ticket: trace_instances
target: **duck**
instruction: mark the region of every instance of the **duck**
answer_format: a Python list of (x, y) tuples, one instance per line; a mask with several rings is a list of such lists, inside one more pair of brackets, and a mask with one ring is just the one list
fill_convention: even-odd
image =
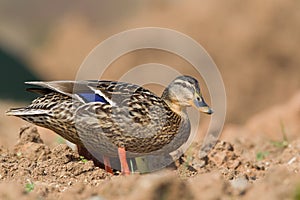
[(198, 81), (193, 76), (183, 75), (175, 78), (164, 90), (160, 97), (147, 89), (135, 84), (123, 82), (105, 80), (59, 81), (34, 81), (25, 83), (32, 86), (26, 90), (39, 94), (40, 96), (33, 100), (28, 106), (19, 108), (12, 108), (6, 112), (6, 115), (18, 117), (26, 121), (42, 127), (48, 128), (72, 143), (76, 144), (79, 154), (96, 162), (100, 160), (99, 156), (103, 157), (104, 166), (106, 171), (112, 172), (109, 158), (119, 158), (122, 174), (130, 174), (127, 158), (132, 158), (151, 155), (167, 154), (174, 151), (182, 146), (188, 139), (190, 135), (191, 127), (187, 111), (187, 107), (194, 107), (199, 111), (211, 115), (213, 111), (208, 105), (203, 98)]

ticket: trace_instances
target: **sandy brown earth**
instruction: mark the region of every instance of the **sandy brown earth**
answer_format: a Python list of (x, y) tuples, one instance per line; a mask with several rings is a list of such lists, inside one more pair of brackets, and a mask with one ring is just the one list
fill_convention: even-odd
[[(57, 198), (62, 199), (254, 199), (293, 199), (300, 192), (299, 171), (300, 161), (299, 157), (300, 147), (300, 139), (296, 140), (290, 143), (282, 144), (282, 146), (269, 143), (265, 144), (261, 152), (257, 153), (253, 158), (245, 153), (253, 144), (249, 143), (236, 145), (223, 141), (219, 141), (206, 157), (200, 160), (196, 159), (198, 146), (196, 145), (184, 156), (177, 163), (178, 169), (167, 169), (157, 172), (143, 175), (135, 174), (130, 176), (112, 175), (107, 173), (102, 169), (95, 167), (92, 161), (86, 161), (64, 144), (51, 148), (44, 144), (39, 135), (36, 127), (23, 127), (20, 132), (20, 138), (13, 150), (9, 151), (3, 147), (0, 150), (0, 199), (53, 199)], [(199, 164), (197, 170), (193, 167), (195, 163)]]
[[(278, 113), (286, 112), (282, 119), (293, 117), (293, 123), (283, 124), (277, 129), (278, 137), (272, 137), (267, 134), (263, 138), (249, 125), (254, 123), (256, 119), (252, 119), (243, 127), (226, 127), (222, 138), (208, 154), (200, 159), (198, 155), (200, 144), (194, 143), (190, 148), (180, 159), (176, 161), (173, 168), (168, 168), (157, 172), (146, 174), (134, 174), (129, 176), (113, 175), (100, 168), (94, 166), (93, 162), (85, 160), (65, 144), (61, 144), (51, 147), (45, 144), (41, 138), (37, 128), (33, 126), (25, 126), (20, 129), (19, 138), (14, 147), (8, 151), (5, 147), (0, 147), (0, 199), (91, 199), (95, 200), (110, 199), (255, 199), (300, 199), (300, 142), (298, 124), (300, 117), (300, 93), (292, 98), (286, 105), (276, 106), (254, 117), (258, 120), (255, 127), (259, 127), (259, 123), (265, 122), (266, 127), (271, 123)], [(239, 135), (251, 130), (253, 134)], [(265, 130), (264, 132), (272, 131), (272, 129)], [(265, 116), (260, 119), (260, 115)], [(278, 124), (273, 123), (274, 127)]]

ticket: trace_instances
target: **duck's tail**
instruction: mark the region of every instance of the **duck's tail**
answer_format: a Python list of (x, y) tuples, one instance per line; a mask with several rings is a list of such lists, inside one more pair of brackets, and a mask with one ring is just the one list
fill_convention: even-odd
[(26, 108), (13, 108), (9, 110), (6, 113), (7, 116), (16, 116), (18, 117), (27, 116), (40, 115), (47, 114), (47, 111), (45, 110), (36, 109)]

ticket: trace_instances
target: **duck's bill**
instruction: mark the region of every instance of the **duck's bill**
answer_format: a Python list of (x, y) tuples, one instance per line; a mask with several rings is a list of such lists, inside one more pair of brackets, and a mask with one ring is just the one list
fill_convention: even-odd
[(213, 111), (206, 103), (202, 97), (198, 98), (198, 101), (196, 98), (193, 103), (196, 108), (201, 112), (208, 114), (212, 114), (213, 112)]
[(209, 107), (208, 106), (206, 107), (201, 107), (197, 109), (200, 109), (198, 110), (202, 112), (210, 115), (211, 114), (213, 114), (213, 110)]

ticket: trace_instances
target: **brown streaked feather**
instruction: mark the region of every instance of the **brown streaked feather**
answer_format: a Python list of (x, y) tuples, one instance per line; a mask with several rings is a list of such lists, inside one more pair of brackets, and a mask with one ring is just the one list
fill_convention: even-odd
[[(30, 122), (50, 129), (56, 132), (66, 139), (80, 146), (87, 147), (92, 155), (99, 154), (110, 156), (117, 156), (117, 147), (123, 147), (133, 156), (139, 156), (151, 153), (169, 153), (177, 149), (188, 139), (190, 132), (190, 124), (185, 109), (174, 110), (172, 105), (175, 101), (169, 95), (171, 90), (164, 92), (162, 97), (158, 97), (150, 91), (134, 84), (110, 81), (54, 81), (50, 82), (27, 82), (27, 84), (35, 85), (42, 88), (28, 90), (42, 95), (25, 108), (15, 109), (10, 110), (9, 114), (18, 116)], [(192, 93), (199, 90), (199, 86), (194, 86), (198, 82), (187, 78), (178, 79), (177, 83), (173, 82), (173, 86), (177, 88), (175, 93), (179, 92), (181, 82), (186, 90), (193, 87)], [(108, 102), (89, 102), (82, 100), (78, 92), (97, 93), (104, 98)], [(180, 106), (180, 101), (176, 101), (176, 106)], [(186, 101), (184, 105), (183, 107), (187, 105)]]

